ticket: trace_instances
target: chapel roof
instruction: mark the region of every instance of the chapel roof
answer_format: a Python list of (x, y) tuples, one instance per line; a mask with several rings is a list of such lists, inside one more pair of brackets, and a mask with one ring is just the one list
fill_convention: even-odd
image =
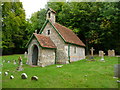
[(45, 36), (41, 34), (33, 33), (34, 37), (35, 36), (39, 43), (42, 47), (51, 48), (56, 48), (55, 44), (53, 42), (50, 38), (50, 37)]
[(85, 45), (78, 37), (72, 30), (66, 27), (61, 25), (61, 24), (56, 23), (52, 23), (56, 29), (57, 29), (59, 33), (66, 42), (69, 43), (76, 44), (81, 46), (85, 46)]

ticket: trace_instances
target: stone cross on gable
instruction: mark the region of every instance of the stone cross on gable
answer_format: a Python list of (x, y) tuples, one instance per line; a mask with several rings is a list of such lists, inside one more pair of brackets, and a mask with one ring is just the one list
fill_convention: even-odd
[(91, 56), (93, 56), (93, 52), (95, 49), (94, 50), (92, 46), (90, 50), (91, 52)]

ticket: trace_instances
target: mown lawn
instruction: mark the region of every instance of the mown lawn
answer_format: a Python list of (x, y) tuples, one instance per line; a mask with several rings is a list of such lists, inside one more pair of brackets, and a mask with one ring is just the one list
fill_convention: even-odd
[[(20, 55), (7, 55), (9, 56), (4, 56), (3, 55), (2, 60), (8, 60), (12, 61), (11, 63), (3, 63), (2, 74), (2, 88), (118, 88), (118, 83), (116, 82), (117, 78), (113, 78), (114, 74), (114, 65), (117, 64), (118, 64), (118, 57), (111, 57), (105, 56), (105, 61), (107, 62), (101, 62), (99, 61), (100, 57), (96, 57), (94, 58), (98, 61), (89, 61), (83, 60), (64, 65), (63, 66), (62, 68), (56, 68), (56, 65), (53, 65), (42, 68), (43, 67), (32, 67), (28, 65), (25, 64), (26, 60), (24, 57), (24, 55), (21, 55), (23, 59), (23, 64), (24, 70), (22, 71), (16, 71), (16, 69), (18, 65), (14, 65), (12, 60), (17, 60)], [(28, 79), (25, 80), (21, 79), (21, 73), (22, 73), (24, 72), (28, 75)], [(39, 80), (37, 81), (31, 81), (31, 77), (35, 75), (39, 77)], [(7, 76), (4, 75), (4, 72), (8, 70), (10, 70), (9, 75)], [(11, 80), (9, 78), (11, 74), (14, 75), (15, 78)], [(86, 74), (86, 78), (85, 76)]]

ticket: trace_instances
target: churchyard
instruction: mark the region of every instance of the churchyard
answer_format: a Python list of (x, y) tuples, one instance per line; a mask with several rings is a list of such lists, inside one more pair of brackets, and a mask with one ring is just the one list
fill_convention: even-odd
[[(118, 88), (118, 84), (120, 85), (120, 83), (117, 83), (117, 79), (118, 81), (119, 79), (114, 77), (114, 65), (117, 64), (118, 64), (118, 59), (119, 57), (104, 56), (104, 58), (105, 62), (99, 60), (102, 58), (98, 56), (94, 56), (95, 61), (87, 61), (86, 59), (70, 63), (71, 64), (65, 64), (61, 67), (58, 68), (57, 65), (52, 65), (44, 67), (40, 67), (36, 66), (33, 67), (26, 64), (26, 58), (22, 55), (18, 54), (20, 55), (14, 55), (2, 56), (2, 60), (5, 60), (5, 62), (3, 62), (2, 73), (2, 88)], [(16, 70), (18, 66), (18, 57), (20, 56), (22, 57), (23, 65), (22, 64), (23, 69), (22, 71), (18, 71)], [(27, 75), (27, 79), (21, 79), (21, 75), (22, 73), (26, 73)], [(32, 75), (33, 76), (37, 76), (38, 78), (38, 80), (31, 80)], [(5, 77), (4, 72), (8, 71), (8, 75), (6, 75)], [(12, 79), (10, 79), (11, 74), (12, 75), (15, 77)], [(14, 64), (14, 60), (16, 60), (17, 64)], [(1, 65), (2, 63), (2, 62), (0, 63)], [(8, 62), (9, 61), (11, 62)]]

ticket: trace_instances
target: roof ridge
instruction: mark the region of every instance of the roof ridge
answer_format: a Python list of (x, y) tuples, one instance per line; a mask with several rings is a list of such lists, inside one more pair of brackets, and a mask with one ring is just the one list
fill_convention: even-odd
[(72, 29), (67, 28), (67, 27), (60, 24), (56, 22), (56, 23), (69, 30), (72, 31)]

